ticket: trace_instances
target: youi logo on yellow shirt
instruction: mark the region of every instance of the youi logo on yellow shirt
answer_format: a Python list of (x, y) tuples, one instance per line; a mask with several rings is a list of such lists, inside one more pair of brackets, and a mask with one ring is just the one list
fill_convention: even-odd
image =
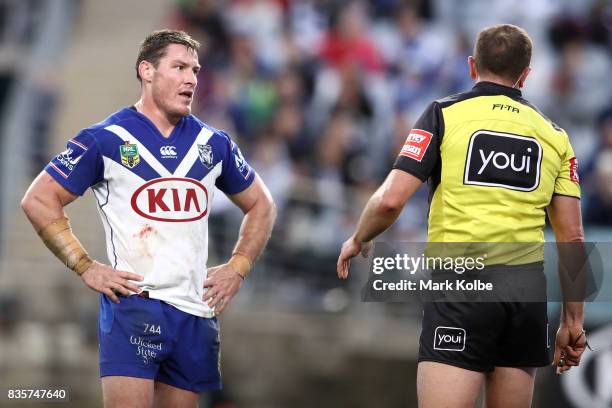
[(535, 138), (485, 130), (481, 130), (474, 133), (470, 140), (464, 174), (464, 184), (505, 188), (520, 191), (533, 191), (539, 186), (542, 152), (542, 148), (540, 144)]

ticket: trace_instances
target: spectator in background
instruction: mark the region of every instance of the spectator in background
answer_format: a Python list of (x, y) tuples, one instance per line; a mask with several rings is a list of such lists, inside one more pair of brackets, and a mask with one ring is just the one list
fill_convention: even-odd
[(322, 42), (319, 55), (323, 62), (336, 69), (340, 69), (348, 65), (356, 65), (361, 69), (367, 72), (380, 72), (385, 66), (372, 40), (368, 37), (367, 28), (367, 16), (365, 3), (358, 0), (353, 0), (331, 12), (330, 19), (330, 27)]
[(465, 62), (471, 53), (469, 37), (465, 31), (458, 31), (452, 41), (452, 45), (445, 57), (441, 74), (441, 81), (442, 85), (445, 89), (445, 93), (457, 93), (466, 88), (470, 85), (464, 73), (465, 67)]
[(271, 130), (275, 136), (277, 136), (282, 143), (286, 144), (292, 160), (296, 166), (305, 166), (312, 155), (313, 141), (305, 130), (306, 125), (304, 116), (301, 110), (301, 106), (296, 104), (282, 104), (278, 107), (271, 125)]
[(612, 105), (601, 113), (599, 118), (597, 127), (600, 137), (599, 145), (594, 156), (588, 164), (586, 177), (590, 192), (587, 201), (586, 199), (587, 207), (584, 216), (585, 224), (591, 224), (612, 226)]
[(231, 37), (231, 57), (229, 66), (225, 70), (228, 77), (230, 104), (230, 113), (235, 126), (241, 136), (248, 139), (254, 138), (257, 132), (263, 128), (272, 116), (275, 99), (274, 85), (263, 64), (258, 60), (253, 40), (246, 31), (233, 31)]
[(612, 51), (612, 31), (610, 25), (610, 21), (612, 17), (612, 9), (610, 6), (609, 2), (601, 0), (596, 0), (591, 6), (588, 17), (589, 37), (592, 42), (608, 49), (608, 51)]
[[(581, 36), (566, 42), (561, 46), (551, 85), (553, 96), (549, 101), (551, 115), (558, 117), (560, 121), (573, 126), (584, 124), (591, 119), (601, 106), (605, 106), (610, 95), (610, 87), (607, 83), (606, 79), (609, 74), (609, 56), (604, 49), (590, 45)], [(586, 99), (584, 95), (590, 95)]]
[(448, 52), (449, 45), (454, 43), (445, 35), (444, 31), (439, 29), (432, 30), (435, 26), (426, 23), (412, 5), (402, 5), (398, 10), (396, 23), (397, 31), (397, 36), (394, 40), (395, 50), (392, 54), (395, 59), (391, 62), (397, 74), (398, 84), (398, 104), (404, 109), (422, 110), (426, 101), (433, 98), (439, 97), (447, 90), (442, 87), (444, 81), (441, 80), (446, 56)]
[(201, 0), (189, 1), (183, 0), (179, 2), (177, 12), (174, 17), (175, 21), (170, 23), (178, 28), (188, 28), (194, 37), (203, 45), (199, 52), (199, 58), (206, 62), (208, 69), (212, 68), (223, 67), (228, 63), (229, 54), (227, 45), (229, 41), (229, 35), (227, 26), (222, 15), (222, 2), (215, 0)]
[(283, 27), (285, 6), (284, 2), (272, 0), (247, 0), (245, 1), (235, 1), (227, 2), (226, 15), (228, 25), (234, 33), (239, 32), (251, 38), (253, 50), (256, 59), (267, 72), (276, 72), (283, 68), (285, 60), (283, 38)]
[(252, 155), (254, 165), (258, 166), (258, 173), (261, 177), (265, 177), (269, 180), (268, 187), (275, 200), (276, 205), (281, 211), (285, 206), (288, 199), (288, 193), (292, 184), (294, 183), (294, 178), (292, 169), (292, 165), (287, 146), (277, 132), (265, 130), (265, 135), (260, 137), (257, 144), (255, 144)]
[(592, 128), (597, 114), (603, 106), (607, 105), (612, 89), (611, 83), (607, 80), (610, 69), (610, 50), (602, 43), (601, 22), (604, 18), (603, 9), (594, 2), (592, 7), (583, 7), (583, 13), (563, 13), (555, 17), (547, 31), (551, 47), (556, 53), (556, 60), (551, 65), (551, 93), (545, 108), (551, 115), (551, 119), (566, 128), (577, 137), (593, 139), (576, 144), (577, 157), (588, 157), (592, 152), (588, 150), (595, 140)]

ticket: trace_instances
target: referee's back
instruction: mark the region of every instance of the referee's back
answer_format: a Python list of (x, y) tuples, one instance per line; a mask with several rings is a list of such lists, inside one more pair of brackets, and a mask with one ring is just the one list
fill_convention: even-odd
[(455, 95), (433, 102), (417, 121), (393, 167), (409, 172), (424, 181), (429, 180), (431, 186), (428, 240), (432, 242), (544, 242), (545, 211), (554, 193), (580, 198), (576, 159), (567, 134), (544, 116), (534, 107), (521, 97), (521, 90), (489, 82), (478, 82), (471, 91)]

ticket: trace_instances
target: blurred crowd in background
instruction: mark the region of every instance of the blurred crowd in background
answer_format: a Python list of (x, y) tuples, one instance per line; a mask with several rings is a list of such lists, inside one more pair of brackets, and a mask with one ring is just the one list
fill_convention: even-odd
[[(523, 94), (570, 134), (579, 159), (584, 191), (584, 223), (612, 225), (612, 217), (606, 216), (612, 209), (612, 83), (607, 79), (612, 69), (612, 4), (602, 1), (569, 2), (544, 0), (510, 2), (500, 1), (371, 0), (327, 1), (179, 0), (175, 14), (165, 25), (186, 30), (203, 44), (200, 56), (202, 67), (194, 113), (215, 127), (226, 129), (242, 146), (255, 168), (269, 185), (280, 209), (285, 244), (321, 250), (336, 246), (354, 224), (354, 212), (360, 212), (362, 200), (384, 179), (414, 121), (431, 100), (471, 88), (466, 62), (477, 32), (487, 25), (502, 21), (519, 24), (527, 29), (535, 40), (534, 70)], [(404, 240), (420, 233), (426, 226), (426, 194), (419, 195), (401, 224)]]
[[(293, 271), (301, 265), (291, 265), (291, 260), (309, 258), (308, 269), (332, 265), (341, 241), (351, 233), (365, 200), (387, 174), (414, 121), (431, 101), (472, 87), (466, 64), (477, 32), (489, 24), (504, 22), (519, 24), (528, 30), (535, 43), (533, 70), (523, 94), (570, 134), (580, 164), (579, 170), (582, 181), (585, 224), (612, 225), (612, 82), (608, 80), (612, 67), (612, 5), (603, 1), (578, 2), (545, 0), (519, 1), (369, 0), (333, 1), (313, 0), (223, 1), (209, 0), (181, 0), (166, 25), (185, 30), (202, 42), (200, 78), (194, 113), (213, 126), (226, 130), (237, 140), (272, 191), (281, 213), (273, 241), (282, 248), (288, 263), (283, 267)], [(421, 188), (386, 239), (405, 240), (423, 239), (427, 220), (427, 191)]]
[[(612, 68), (612, 5), (607, 1), (533, 0), (474, 0), (469, 2), (448, 0), (179, 0), (160, 26), (183, 29), (201, 42), (199, 83), (193, 112), (208, 124), (226, 131), (239, 143), (248, 159), (271, 189), (280, 213), (268, 256), (274, 258), (274, 270), (306, 275), (323, 268), (332, 280), (328, 265), (334, 265), (340, 243), (351, 233), (365, 201), (385, 177), (414, 121), (432, 100), (471, 88), (466, 62), (477, 34), (483, 27), (501, 22), (514, 23), (524, 27), (535, 41), (532, 71), (523, 95), (569, 133), (578, 158), (583, 192), (584, 223), (612, 226), (612, 83), (608, 78)], [(16, 78), (21, 74), (20, 50), (26, 49), (43, 16), (40, 0), (0, 1), (0, 110)], [(32, 175), (36, 174), (54, 153), (49, 151), (47, 140), (61, 89), (50, 88), (43, 78), (36, 84), (37, 115), (30, 121), (35, 139), (26, 155), (32, 159)], [(426, 186), (407, 205), (399, 221), (384, 238), (402, 241), (425, 240), (428, 205)], [(230, 245), (240, 215), (227, 200), (216, 201), (211, 230), (215, 242)], [(73, 19), (78, 19), (81, 0), (69, 0)], [(229, 248), (213, 245), (213, 249), (221, 259)]]
[[(254, 305), (275, 305), (274, 310), (342, 312), (350, 302), (377, 324), (365, 335), (357, 329), (353, 338), (360, 340), (376, 335), (387, 318), (399, 315), (403, 326), (409, 313), (416, 317), (419, 310), (400, 304), (364, 305), (359, 302), (359, 282), (340, 283), (334, 274), (340, 243), (351, 234), (365, 202), (388, 173), (414, 121), (432, 100), (472, 88), (466, 63), (477, 34), (484, 27), (503, 22), (523, 26), (535, 41), (532, 70), (522, 94), (569, 134), (578, 159), (583, 196), (582, 205), (588, 240), (610, 241), (612, 228), (612, 57), (612, 1), (593, 0), (168, 0), (169, 11), (162, 20), (140, 25), (183, 29), (201, 42), (199, 82), (192, 112), (205, 122), (230, 134), (272, 191), (280, 213), (269, 246), (234, 302), (248, 303), (249, 307), (233, 309), (252, 312)], [(18, 202), (25, 187), (54, 154), (52, 139), (68, 140), (74, 134), (53, 133), (65, 95), (58, 79), (64, 53), (76, 39), (70, 29), (83, 23), (83, 8), (96, 0), (0, 0), (0, 218), (1, 240), (30, 241), (10, 254), (0, 253), (0, 261), (12, 257), (12, 270), (0, 271), (0, 283), (38, 266), (30, 249), (37, 238), (28, 225), (18, 232), (6, 229), (18, 212)], [(31, 351), (34, 365), (23, 368), (29, 382), (33, 372), (64, 382), (59, 373), (90, 377), (90, 371), (76, 371), (87, 361), (95, 372), (96, 316), (95, 298), (64, 270), (66, 281), (61, 281), (58, 274), (34, 272), (36, 281), (13, 279), (14, 286), (0, 287), (0, 364), (0, 376), (21, 366), (21, 346)], [(231, 251), (242, 215), (222, 194), (216, 194), (210, 221), (211, 264), (224, 260)], [(383, 238), (388, 241), (425, 241), (428, 209), (426, 184), (407, 205), (397, 223)], [(58, 311), (52, 322), (23, 321), (27, 305)], [(120, 41), (111, 31), (115, 21), (103, 20), (105, 37), (94, 39), (91, 49)], [(83, 63), (100, 66), (113, 61), (88, 54), (88, 43), (79, 52)], [(258, 326), (267, 320), (257, 321), (255, 330), (243, 325), (244, 336), (262, 337), (263, 344), (274, 344)], [(136, 9), (148, 2), (107, 0), (115, 14), (132, 3)], [(69, 127), (74, 130), (90, 125), (71, 113)], [(295, 360), (292, 336), (300, 330), (288, 329), (290, 357)], [(133, 72), (121, 72), (122, 78), (133, 78), (134, 96), (139, 88)], [(121, 44), (136, 59), (138, 43)], [(49, 269), (61, 269), (60, 263), (46, 265), (50, 256), (37, 258)], [(77, 86), (88, 87), (89, 66)], [(239, 360), (243, 365), (253, 354), (246, 349)], [(117, 97), (115, 109), (130, 102)], [(19, 333), (11, 337), (9, 327), (21, 327)], [(28, 294), (42, 288), (34, 302)], [(285, 366), (269, 363), (265, 369)], [(300, 328), (304, 321), (292, 318)], [(93, 82), (100, 78), (91, 70)], [(87, 220), (95, 213), (89, 208)]]
[[(532, 71), (523, 95), (569, 133), (579, 161), (579, 172), (583, 188), (583, 218), (586, 225), (612, 226), (612, 82), (607, 78), (612, 70), (612, 4), (606, 1), (534, 0), (475, 0), (471, 1), (435, 0), (178, 0), (159, 26), (185, 30), (201, 42), (199, 82), (193, 112), (208, 124), (226, 131), (240, 144), (247, 158), (270, 187), (280, 212), (268, 257), (274, 258), (274, 270), (306, 275), (324, 268), (328, 277), (341, 242), (352, 232), (358, 215), (369, 196), (385, 177), (414, 121), (431, 101), (472, 87), (466, 64), (477, 33), (485, 26), (501, 22), (514, 23), (524, 27), (535, 41)], [(48, 11), (40, 0), (0, 1), (0, 113), (23, 68), (21, 58)], [(36, 115), (30, 121), (34, 141), (23, 154), (31, 159), (32, 177), (51, 157), (48, 140), (61, 90), (50, 86), (43, 76), (34, 81)], [(399, 221), (384, 238), (401, 241), (425, 239), (428, 206), (426, 186), (407, 205)], [(240, 215), (226, 199), (216, 201), (212, 221), (213, 249), (221, 259), (228, 250)], [(70, 18), (77, 20), (82, 0), (68, 0)]]

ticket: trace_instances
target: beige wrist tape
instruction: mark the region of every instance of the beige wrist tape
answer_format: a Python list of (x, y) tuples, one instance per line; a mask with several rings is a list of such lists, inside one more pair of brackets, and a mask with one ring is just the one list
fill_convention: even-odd
[(38, 233), (40, 237), (45, 244), (54, 254), (58, 258), (70, 269), (74, 271), (79, 275), (83, 274), (93, 262), (81, 244), (72, 232), (68, 219), (63, 217), (52, 222), (40, 230)]
[(251, 269), (252, 268), (252, 264), (249, 258), (242, 254), (243, 253), (235, 252), (234, 253), (228, 262), (228, 264), (234, 268), (240, 276), (244, 279)]

